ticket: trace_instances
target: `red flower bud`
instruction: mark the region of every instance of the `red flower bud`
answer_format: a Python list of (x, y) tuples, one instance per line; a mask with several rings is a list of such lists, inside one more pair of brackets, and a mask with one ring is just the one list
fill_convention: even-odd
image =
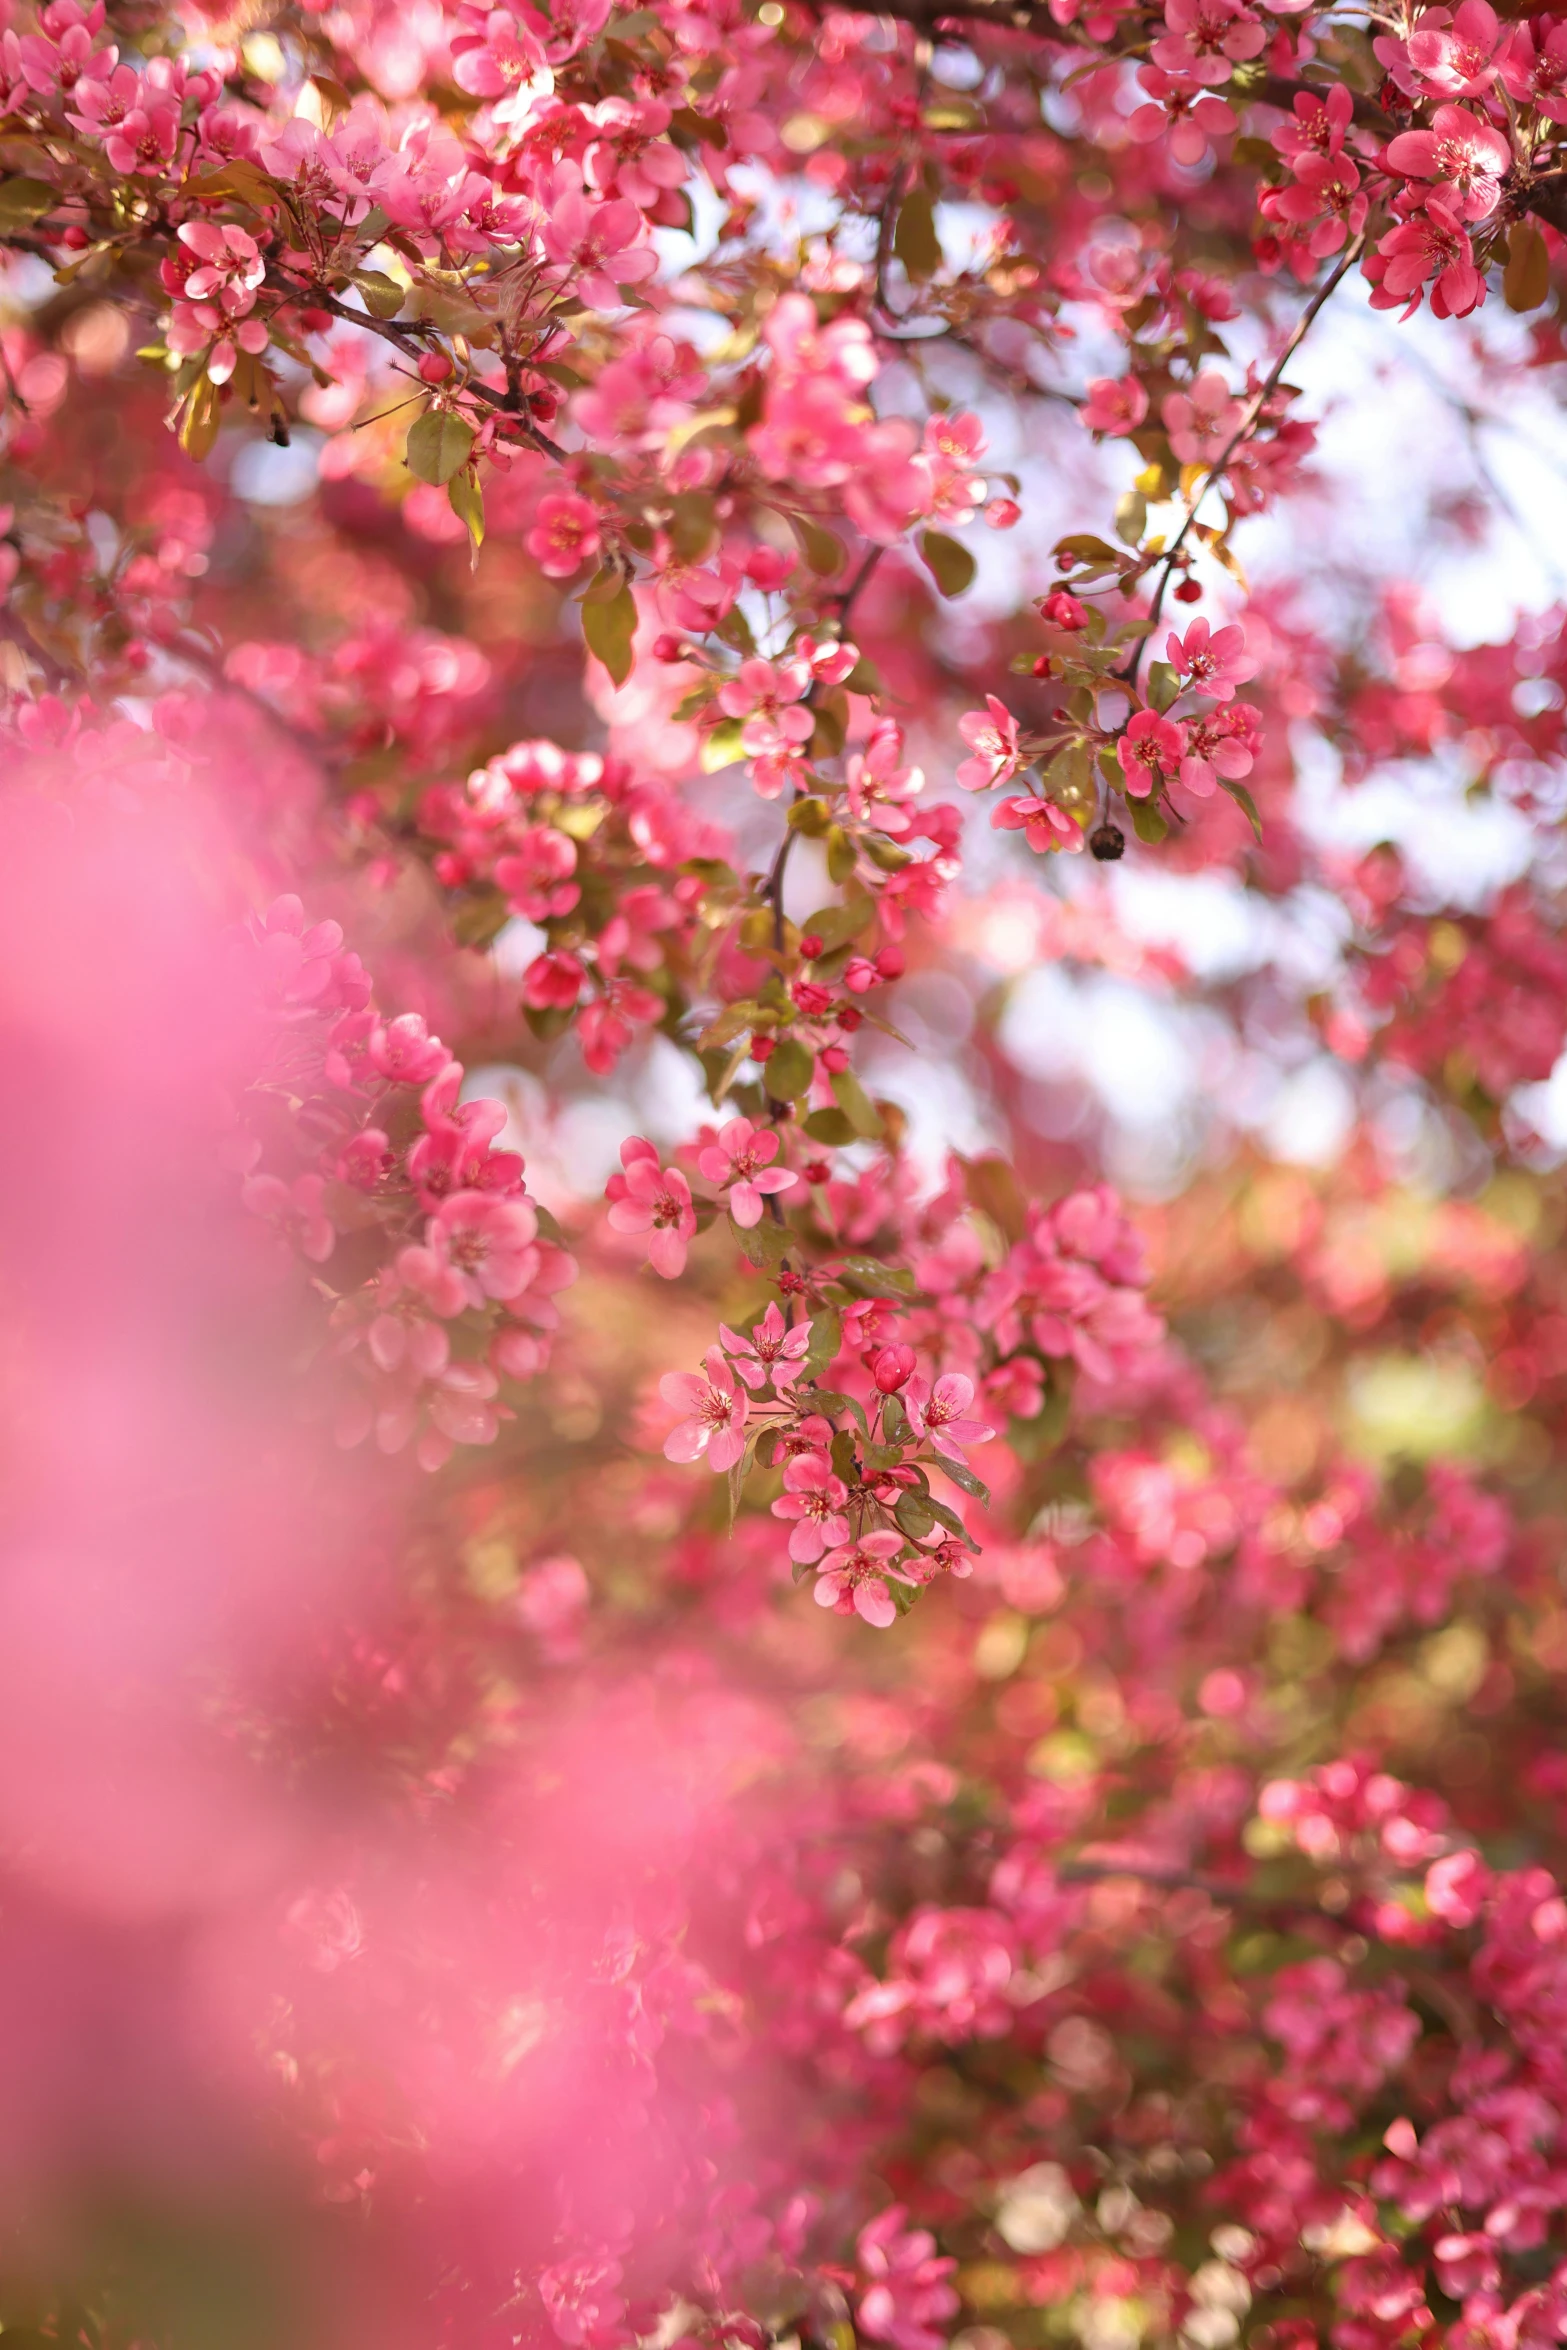
[(435, 385), (445, 382), (453, 372), (451, 360), (445, 352), (440, 350), (431, 350), (422, 355), (418, 364), (418, 373), (425, 383)]
[(766, 1034), (754, 1034), (750, 1041), (750, 1057), (758, 1063), (765, 1062), (775, 1051), (777, 1042), (775, 1038)]
[(882, 1394), (890, 1395), (902, 1388), (913, 1374), (916, 1367), (916, 1357), (913, 1349), (906, 1344), (896, 1343), (885, 1346), (877, 1353), (871, 1366), (874, 1383)]
[(824, 940), (816, 933), (806, 933), (801, 936), (799, 943), (802, 955), (809, 960), (813, 960), (822, 954), (824, 947)]
[(1086, 609), (1078, 599), (1063, 589), (1058, 589), (1040, 600), (1038, 607), (1042, 618), (1053, 625), (1064, 630), (1075, 632), (1084, 629), (1088, 617)]

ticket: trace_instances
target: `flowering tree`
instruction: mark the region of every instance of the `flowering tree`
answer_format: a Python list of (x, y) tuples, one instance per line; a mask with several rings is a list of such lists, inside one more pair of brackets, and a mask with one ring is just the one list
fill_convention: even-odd
[[(0, 625), (7, 1515), (0, 1612), (5, 2334), (52, 2342), (939, 2350), (1537, 2347), (1567, 2338), (1567, 1769), (1560, 1748), (1566, 1201), (1546, 1084), (1567, 1040), (1561, 820), (1567, 620), (1522, 597), (1493, 642), (1401, 577), (1508, 528), (1484, 438), (1561, 383), (1567, 28), (1550, 15), (1322, 0), (649, 0), (47, 1), (0, 29)], [(1406, 546), (1369, 562), (1341, 452), (1384, 394), (1344, 386), (1346, 319), (1457, 420), (1468, 475), (1378, 485)], [(1201, 1145), (1132, 1166), (1109, 1115), (1116, 1044), (1072, 1052), (1100, 988), (1203, 1064)], [(1329, 1086), (1337, 1125), (1304, 1164), (1243, 1105), (1293, 1067)], [(1503, 868), (1432, 865), (1428, 836), (1466, 822), (1507, 843)], [(1238, 958), (1203, 951), (1215, 908), (1250, 925)]]

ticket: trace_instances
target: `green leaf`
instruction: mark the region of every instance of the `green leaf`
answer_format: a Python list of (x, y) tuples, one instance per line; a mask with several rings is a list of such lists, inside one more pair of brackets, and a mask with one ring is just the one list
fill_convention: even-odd
[(823, 695), (815, 705), (815, 725), (809, 744), (809, 755), (814, 760), (832, 758), (842, 752), (846, 735), (848, 715), (846, 700), (841, 692), (830, 692)]
[(1021, 1240), (1027, 1225), (1027, 1199), (1010, 1163), (1000, 1154), (992, 1152), (964, 1162), (965, 1189), (972, 1205), (990, 1218), (1010, 1244)]
[(204, 374), (192, 388), (181, 411), (178, 432), (180, 447), (198, 463), (209, 454), (217, 438), (220, 424), (220, 402), (218, 389)]
[(0, 181), (0, 235), (29, 227), (50, 212), (60, 199), (55, 188), (36, 178), (20, 176)]
[(922, 1498), (933, 1519), (972, 1549), (976, 1547), (961, 1519), (948, 1505), (938, 1500), (934, 1495), (926, 1494)]
[(925, 1498), (913, 1492), (905, 1492), (896, 1504), (893, 1514), (897, 1525), (902, 1532), (913, 1540), (920, 1540), (930, 1533), (936, 1522)]
[(604, 604), (613, 601), (624, 583), (624, 575), (618, 565), (604, 562), (593, 574), (577, 600), (584, 604)]
[(939, 531), (926, 530), (919, 540), (920, 553), (944, 598), (953, 598), (963, 593), (973, 581), (976, 570), (975, 558), (958, 541)]
[(604, 667), (615, 685), (623, 684), (633, 666), (632, 646), (637, 624), (636, 606), (628, 586), (622, 581), (617, 594), (607, 602), (583, 604), (581, 608), (583, 636), (590, 651)]
[(828, 877), (836, 884), (842, 885), (850, 880), (856, 871), (857, 859), (854, 843), (841, 825), (833, 824), (826, 833)]
[(1149, 665), (1147, 698), (1150, 706), (1161, 714), (1168, 710), (1178, 697), (1181, 689), (1179, 674), (1170, 662), (1157, 660)]
[(840, 1350), (842, 1341), (841, 1318), (835, 1308), (825, 1307), (811, 1317), (809, 1344), (803, 1361), (802, 1376), (809, 1381), (829, 1368)]
[(280, 202), (280, 190), (257, 165), (245, 158), (236, 157), (196, 181), (187, 182), (182, 192), (186, 195), (203, 197), (236, 196), (255, 206), (276, 205)]
[(1151, 797), (1129, 799), (1128, 803), (1136, 836), (1144, 844), (1152, 846), (1161, 843), (1167, 836), (1169, 828), (1168, 823)]
[(810, 1113), (803, 1122), (803, 1130), (811, 1139), (833, 1148), (844, 1147), (856, 1138), (856, 1129), (841, 1109), (823, 1108)]
[(748, 1437), (740, 1460), (733, 1464), (728, 1473), (728, 1530), (732, 1534), (744, 1488), (754, 1462), (758, 1432), (753, 1431)]
[(462, 904), (452, 916), (452, 935), (462, 945), (477, 948), (489, 946), (511, 918), (511, 910), (506, 900), (497, 890)]
[(834, 1277), (853, 1294), (863, 1297), (906, 1298), (914, 1289), (913, 1275), (904, 1269), (889, 1267), (876, 1259), (861, 1255), (851, 1255), (841, 1260)]
[(931, 1465), (939, 1468), (940, 1472), (966, 1492), (983, 1503), (988, 1503), (990, 1497), (988, 1488), (967, 1466), (943, 1455)]
[(1550, 292), (1550, 265), (1549, 254), (1539, 229), (1527, 220), (1517, 220), (1509, 233), (1508, 256), (1503, 275), (1503, 294), (1507, 307), (1516, 312), (1531, 311), (1544, 303)]
[(757, 1225), (749, 1228), (738, 1226), (730, 1216), (731, 1231), (743, 1253), (752, 1264), (764, 1270), (774, 1270), (788, 1251), (791, 1240), (786, 1228), (774, 1222), (770, 1215), (764, 1214)]
[(788, 518), (807, 565), (817, 576), (830, 577), (841, 569), (845, 560), (845, 548), (834, 532), (807, 517), (792, 515)]
[(864, 1408), (853, 1398), (836, 1391), (817, 1389), (814, 1398), (817, 1409), (831, 1418), (844, 1411), (849, 1412), (857, 1421), (862, 1431), (868, 1430)]
[(1252, 795), (1246, 786), (1237, 782), (1220, 778), (1222, 787), (1242, 809), (1251, 824), (1257, 842), (1261, 844), (1263, 837), (1263, 829), (1258, 811)]
[(787, 1037), (777, 1045), (762, 1067), (762, 1082), (767, 1095), (776, 1102), (794, 1101), (806, 1094), (813, 1080), (815, 1067), (814, 1055), (798, 1038)]
[(1118, 502), (1115, 513), (1115, 527), (1118, 535), (1127, 546), (1135, 549), (1141, 545), (1147, 522), (1147, 502), (1141, 493), (1134, 490), (1125, 494)]
[(829, 829), (831, 820), (827, 802), (817, 797), (809, 795), (791, 803), (786, 820), (789, 829), (800, 831), (809, 837), (818, 838), (825, 836)]
[(711, 547), (717, 534), (715, 505), (711, 494), (697, 491), (680, 492), (672, 499), (668, 535), (675, 554), (685, 563), (698, 563)]
[(867, 894), (857, 893), (842, 903), (823, 907), (800, 925), (802, 935), (819, 937), (825, 954), (848, 943), (866, 928), (874, 913), (874, 900)]
[(893, 249), (912, 281), (924, 281), (934, 277), (942, 265), (943, 255), (935, 224), (933, 198), (923, 186), (916, 186), (905, 199), (899, 211)]
[(1092, 535), (1077, 534), (1063, 538), (1054, 549), (1057, 558), (1068, 555), (1076, 567), (1118, 568), (1125, 558), (1102, 539)]
[(905, 1410), (899, 1397), (895, 1394), (886, 1396), (883, 1401), (881, 1422), (884, 1439), (889, 1443), (900, 1446), (911, 1441), (911, 1432)]
[(857, 1473), (857, 1458), (855, 1442), (852, 1432), (847, 1430), (838, 1430), (833, 1437), (830, 1452), (834, 1473), (845, 1483), (852, 1483)]
[(704, 679), (684, 696), (671, 712), (672, 719), (678, 722), (689, 720), (699, 715), (710, 703), (716, 689), (716, 680)]
[(368, 269), (356, 269), (350, 273), (350, 281), (360, 293), (369, 314), (382, 321), (394, 319), (402, 308), (408, 290), (386, 273)]
[(691, 107), (682, 107), (675, 110), (671, 119), (671, 134), (677, 136), (677, 143), (688, 144), (694, 142), (722, 149), (728, 145), (728, 133), (723, 123), (704, 116)]
[(833, 1094), (839, 1108), (857, 1134), (867, 1139), (878, 1139), (883, 1131), (883, 1120), (855, 1073), (848, 1069), (832, 1073), (830, 1081)]
[(409, 431), (405, 459), (408, 469), (418, 479), (435, 486), (444, 486), (468, 461), (475, 437), (472, 429), (450, 409), (431, 407), (422, 412)]
[(475, 557), (484, 540), (485, 530), (483, 491), (475, 472), (464, 470), (453, 475), (447, 486), (448, 500), (453, 512), (467, 527)]
[(734, 719), (723, 719), (703, 736), (699, 750), (699, 765), (704, 773), (714, 773), (733, 764), (745, 755), (741, 746), (742, 721)]

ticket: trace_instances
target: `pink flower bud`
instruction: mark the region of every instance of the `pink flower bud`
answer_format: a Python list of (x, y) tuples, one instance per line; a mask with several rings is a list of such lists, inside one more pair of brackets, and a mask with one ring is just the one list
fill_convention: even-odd
[(916, 1362), (914, 1350), (906, 1344), (896, 1343), (882, 1348), (876, 1355), (871, 1366), (874, 1383), (882, 1394), (891, 1395), (903, 1387), (914, 1373)]

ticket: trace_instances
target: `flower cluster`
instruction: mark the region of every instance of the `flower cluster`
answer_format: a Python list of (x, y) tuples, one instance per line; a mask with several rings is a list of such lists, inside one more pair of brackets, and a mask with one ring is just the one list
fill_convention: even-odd
[(575, 1278), (575, 1262), (558, 1242), (540, 1234), (540, 1212), (523, 1187), (523, 1160), (495, 1144), (507, 1114), (498, 1101), (462, 1098), (463, 1068), (414, 1013), (386, 1019), (373, 1003), (369, 978), (335, 922), (308, 923), (298, 898), (277, 898), (253, 927), (257, 987), (273, 1028), (271, 1054), (236, 1109), (231, 1152), (243, 1175), (243, 1205), (275, 1233), (290, 1259), (303, 1260), (324, 1308), (320, 1363), (338, 1442), (351, 1447), (372, 1436), (386, 1454), (414, 1445), (421, 1468), (438, 1469), (457, 1445), (490, 1445), (510, 1411), (506, 1395), (546, 1367), (559, 1313), (552, 1299)]

